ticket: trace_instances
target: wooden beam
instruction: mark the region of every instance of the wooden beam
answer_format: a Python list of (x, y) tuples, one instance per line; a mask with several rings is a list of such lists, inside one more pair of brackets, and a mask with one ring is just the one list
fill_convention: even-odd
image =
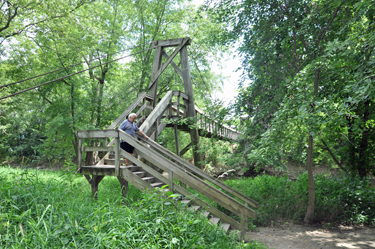
[[(182, 72), (180, 68), (173, 62), (173, 59), (170, 63), (178, 74), (181, 75), (182, 78)], [(168, 61), (169, 57), (168, 54), (164, 51), (163, 50), (162, 54)]]
[(179, 45), (167, 60), (160, 68), (155, 74), (156, 75), (153, 75), (148, 87), (150, 90), (151, 88), (159, 77), (164, 71), (166, 68), (182, 48), (186, 46), (184, 45), (188, 42), (189, 38), (184, 38), (180, 45)]
[(192, 143), (191, 142), (183, 149), (182, 149), (179, 156), (181, 157), (192, 147)]
[(161, 47), (157, 47), (155, 50), (154, 58), (153, 62), (153, 66), (152, 70), (151, 79), (154, 79), (153, 84), (149, 85), (149, 92), (151, 96), (152, 96), (154, 100), (152, 106), (154, 107), (156, 106), (157, 98), (157, 91), (158, 87), (159, 77), (156, 77), (157, 73), (158, 74), (160, 67), (162, 58), (162, 54), (163, 48)]
[(106, 152), (114, 151), (114, 148), (112, 147), (100, 147), (88, 146), (86, 147), (82, 147), (82, 152), (87, 151), (85, 152), (96, 151), (108, 151)]
[(138, 105), (144, 98), (146, 98), (147, 95), (144, 91), (143, 93), (139, 94), (138, 98), (117, 118), (107, 129), (114, 129), (118, 127), (125, 119)]
[(169, 91), (159, 103), (157, 106), (151, 113), (143, 123), (140, 128), (140, 130), (146, 134), (148, 134), (152, 126), (155, 122), (164, 112), (166, 108), (167, 108), (172, 97), (172, 91)]
[[(175, 38), (177, 39), (173, 39), (163, 40), (155, 41), (151, 44), (154, 46), (169, 47), (174, 47), (179, 45), (184, 40), (182, 39), (187, 39), (185, 38)], [(190, 40), (187, 43), (187, 45), (190, 45), (191, 39), (187, 37)]]
[(93, 139), (93, 138), (97, 139), (101, 139), (109, 137), (118, 137), (118, 130), (111, 129), (113, 130), (82, 130), (77, 132), (79, 138), (89, 138)]

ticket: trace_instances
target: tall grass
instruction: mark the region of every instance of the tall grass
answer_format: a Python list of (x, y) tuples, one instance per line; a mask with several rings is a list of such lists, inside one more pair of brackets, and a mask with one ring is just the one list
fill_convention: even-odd
[(120, 185), (115, 177), (105, 177), (99, 185), (99, 199), (96, 203), (91, 200), (91, 188), (83, 176), (77, 177), (69, 173), (63, 173), (59, 171), (44, 171), (21, 169), (14, 169), (3, 166), (0, 170), (0, 248), (266, 248), (255, 242), (250, 244), (240, 243), (215, 227), (210, 225), (206, 219), (176, 206), (170, 198), (162, 196), (156, 192), (145, 194), (130, 186), (128, 197), (124, 200), (121, 195)]
[[(322, 221), (349, 224), (362, 224), (375, 225), (375, 189), (370, 187), (368, 180), (350, 177), (329, 177), (322, 175), (315, 175), (315, 191), (315, 221)], [(269, 225), (271, 221), (286, 220), (293, 220), (301, 223), (306, 211), (308, 200), (308, 183), (307, 172), (300, 175), (296, 181), (292, 181), (285, 177), (263, 175), (253, 178), (245, 178), (238, 180), (227, 180), (225, 183), (257, 201), (260, 205), (257, 218), (253, 222), (257, 225)]]

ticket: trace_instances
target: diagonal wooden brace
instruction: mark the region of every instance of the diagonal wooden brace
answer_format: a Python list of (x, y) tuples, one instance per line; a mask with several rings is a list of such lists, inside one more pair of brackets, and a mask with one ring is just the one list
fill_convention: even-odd
[(148, 89), (150, 89), (153, 85), (155, 82), (160, 76), (178, 53), (185, 45), (190, 39), (191, 38), (184, 38), (180, 45), (178, 46), (167, 60), (161, 67), (157, 72), (153, 78), (151, 80), (149, 84)]

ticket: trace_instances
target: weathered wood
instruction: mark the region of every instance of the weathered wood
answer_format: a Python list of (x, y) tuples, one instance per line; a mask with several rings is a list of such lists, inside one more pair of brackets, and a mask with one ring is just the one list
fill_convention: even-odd
[[(151, 190), (153, 189), (151, 185), (144, 181), (141, 178), (134, 174), (129, 170), (125, 168), (126, 169), (121, 169), (121, 175), (125, 180), (129, 182), (135, 187), (142, 191), (147, 191), (147, 189)], [(125, 153), (127, 152), (122, 151)], [(123, 153), (122, 154), (125, 156)], [(129, 153), (128, 155), (130, 155)]]
[[(189, 40), (189, 38), (184, 38), (180, 45), (176, 48), (169, 58), (166, 61), (159, 69), (155, 74), (153, 74), (150, 82), (148, 87), (150, 90), (153, 86), (158, 84), (156, 82), (160, 76), (164, 71), (177, 54), (185, 47), (186, 47), (185, 45)], [(157, 51), (158, 48), (155, 49), (155, 53), (156, 55)], [(156, 88), (157, 90), (157, 85)], [(161, 52), (160, 53), (161, 55)], [(182, 71), (183, 73), (183, 70)], [(151, 92), (150, 93), (151, 95)], [(155, 99), (155, 96), (154, 97)]]
[(149, 89), (149, 93), (153, 98), (154, 99), (153, 104), (152, 106), (155, 107), (156, 106), (157, 98), (157, 91), (158, 87), (159, 77), (156, 77), (157, 74), (160, 68), (161, 63), (162, 59), (162, 54), (163, 48), (161, 47), (157, 47), (155, 50), (151, 78), (153, 81), (150, 82)]
[[(116, 176), (115, 173), (115, 166), (113, 165), (98, 165), (100, 166), (95, 165), (93, 166), (82, 166), (79, 172), (85, 175), (100, 175), (105, 176), (103, 175), (112, 176)], [(126, 167), (124, 166), (120, 166), (120, 170)]]
[[(194, 102), (193, 89), (191, 80), (190, 71), (188, 60), (187, 46), (183, 46), (185, 47), (182, 47), (180, 52), (181, 60), (181, 69), (183, 73), (183, 79), (185, 91), (185, 93), (189, 98), (189, 100), (187, 104), (187, 108), (185, 112), (187, 112), (187, 117), (194, 117), (196, 116), (195, 111), (195, 106)], [(203, 162), (202, 155), (199, 151), (200, 151), (198, 130), (196, 129), (190, 129), (190, 135), (192, 143), (193, 149), (194, 162), (196, 166), (202, 168), (201, 162), (202, 163)]]
[(179, 141), (178, 132), (177, 125), (174, 125), (175, 139), (176, 149), (176, 153), (179, 157), (180, 155), (179, 145)]
[(191, 142), (183, 149), (182, 149), (179, 156), (181, 157), (192, 147), (192, 143)]
[[(151, 44), (155, 46), (168, 47), (174, 47), (180, 45), (183, 40), (183, 39), (187, 39), (185, 38), (177, 38), (173, 39), (164, 40), (156, 41), (155, 41)], [(191, 39), (187, 37), (190, 40), (187, 43), (187, 45), (190, 45)]]
[(172, 162), (168, 159), (151, 150), (144, 146), (138, 141), (134, 138), (124, 132), (120, 131), (119, 136), (137, 149), (137, 153), (148, 161), (165, 171), (173, 170), (176, 179), (181, 181), (196, 190), (200, 192), (209, 198), (235, 214), (243, 213), (249, 217), (255, 217), (255, 211), (247, 207), (241, 203), (207, 183), (203, 181), (199, 178), (185, 171)]
[(245, 215), (241, 213), (240, 215), (241, 223), (240, 232), (240, 236), (241, 240), (243, 240), (248, 226), (248, 217)]
[[(186, 168), (187, 169), (198, 176), (208, 181), (217, 186), (228, 193), (233, 195), (246, 203), (252, 207), (257, 208), (259, 208), (259, 204), (255, 201), (240, 192), (217, 180), (212, 177), (205, 172), (195, 167), (191, 164), (180, 157), (175, 155), (171, 152), (155, 142), (151, 140), (148, 140), (141, 138), (142, 141), (147, 143), (148, 144), (154, 149), (159, 152), (163, 155), (165, 155), (170, 158), (176, 163), (182, 166), (181, 170), (182, 169)], [(181, 151), (181, 155), (182, 154), (186, 148), (187, 151), (189, 149), (187, 147), (191, 146), (191, 143)]]
[(91, 179), (92, 196), (93, 199), (97, 200), (98, 198), (98, 185), (100, 182), (104, 177), (105, 176), (99, 175), (93, 175)]
[(172, 93), (170, 90), (159, 103), (157, 106), (151, 113), (143, 123), (140, 128), (140, 130), (146, 134), (148, 134), (154, 123), (159, 117), (159, 116), (163, 114), (163, 113), (167, 107), (172, 97)]
[(78, 149), (77, 162), (78, 168), (79, 170), (82, 165), (82, 146), (83, 140), (81, 137), (78, 142)]
[(123, 178), (121, 176), (117, 176), (118, 179), (120, 183), (121, 187), (122, 194), (125, 199), (127, 194), (129, 188), (128, 183), (128, 181), (127, 181)]
[(91, 138), (102, 139), (108, 137), (118, 137), (118, 133), (117, 130), (111, 129), (113, 130), (82, 130), (77, 132), (79, 138)]
[[(117, 118), (107, 129), (114, 129), (120, 125), (125, 119), (138, 105), (138, 104), (142, 102), (142, 100), (146, 98), (147, 97), (147, 93), (143, 92), (144, 93), (139, 94), (138, 98)], [(149, 96), (148, 98), (150, 98)]]
[(144, 103), (138, 111), (137, 110), (136, 116), (138, 117), (145, 108), (148, 107), (147, 104), (148, 103)]
[(169, 183), (170, 181), (169, 186), (170, 190), (173, 191), (174, 189), (173, 175), (173, 171), (171, 170), (169, 170)]
[(120, 176), (120, 170), (119, 172), (120, 166), (120, 155), (119, 151), (120, 147), (120, 141), (119, 137), (116, 137), (115, 140), (115, 144), (114, 148), (115, 152), (115, 174), (116, 176)]
[[(180, 68), (172, 61), (174, 60), (171, 60), (170, 64), (171, 64), (177, 73), (182, 76), (182, 72)], [(163, 50), (162, 54), (167, 60), (169, 59), (169, 55), (164, 51)]]
[[(240, 223), (231, 218), (220, 211), (214, 207), (208, 204), (200, 199), (195, 195), (194, 195), (182, 187), (178, 185), (174, 184), (174, 190), (178, 193), (183, 195), (189, 198), (196, 203), (224, 221), (232, 225), (234, 228), (239, 229), (240, 227)], [(167, 185), (171, 184), (170, 183), (170, 179), (168, 179), (163, 176), (158, 172), (151, 167), (135, 158), (135, 157), (123, 151), (122, 150), (122, 155), (128, 159), (133, 163), (140, 166), (144, 170), (155, 177), (160, 181)]]
[(86, 147), (82, 147), (82, 151), (84, 152), (84, 151), (88, 152), (93, 151), (108, 151), (106, 152), (114, 151), (114, 148), (112, 147), (100, 147), (88, 146)]

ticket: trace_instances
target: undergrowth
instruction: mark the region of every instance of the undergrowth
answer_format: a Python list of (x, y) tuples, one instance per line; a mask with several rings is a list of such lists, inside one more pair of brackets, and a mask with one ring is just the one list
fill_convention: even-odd
[(91, 201), (91, 188), (83, 176), (75, 176), (68, 172), (15, 169), (3, 167), (0, 171), (0, 248), (267, 248), (257, 242), (249, 243), (242, 243), (237, 241), (208, 223), (208, 220), (174, 205), (172, 199), (155, 192), (145, 194), (130, 185), (129, 192), (126, 200), (121, 197), (120, 185), (115, 177), (105, 177), (99, 186), (99, 199), (96, 203)]
[[(316, 175), (315, 178), (315, 221), (319, 221), (334, 222), (342, 224), (360, 224), (375, 225), (375, 189), (370, 187), (368, 180), (364, 179), (348, 177), (329, 177), (322, 175)], [(263, 175), (252, 178), (245, 178), (238, 180), (227, 180), (225, 183), (255, 200), (259, 203), (258, 216), (252, 222), (257, 225), (270, 225), (271, 221), (286, 220), (292, 220), (296, 222), (302, 222), (306, 211), (308, 200), (308, 181), (307, 172), (300, 175), (296, 181), (292, 181), (285, 177)]]

